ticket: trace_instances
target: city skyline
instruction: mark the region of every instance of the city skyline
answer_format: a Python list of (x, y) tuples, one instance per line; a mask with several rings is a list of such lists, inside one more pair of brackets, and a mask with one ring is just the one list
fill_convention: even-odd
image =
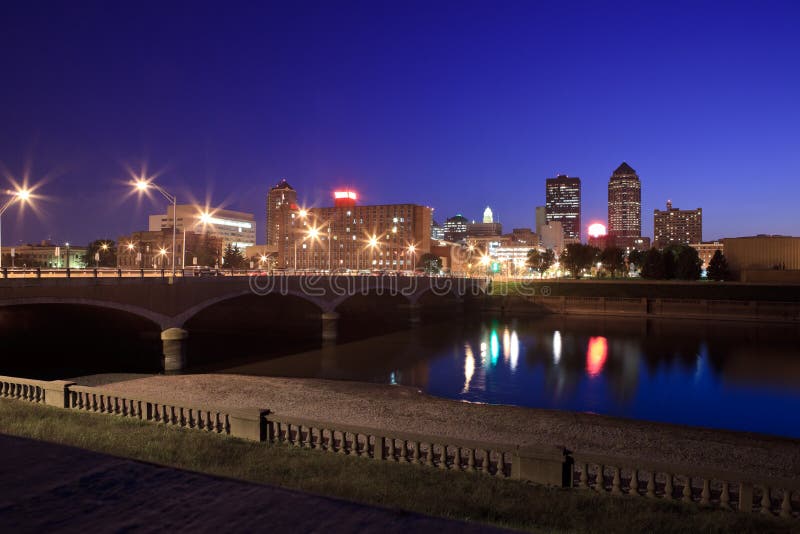
[[(32, 182), (49, 179), (40, 192), (51, 199), (40, 203), (40, 218), (13, 208), (4, 216), (4, 242), (85, 241), (143, 228), (148, 213), (165, 208), (160, 202), (128, 203), (125, 166), (137, 169), (144, 161), (181, 203), (211, 201), (212, 206), (254, 213), (258, 230), (265, 228), (263, 197), (283, 177), (304, 193), (303, 204), (324, 206), (331, 189), (355, 188), (365, 204), (413, 203), (431, 206), (440, 222), (459, 212), (476, 221), (488, 203), (508, 227), (535, 227), (535, 206), (544, 204), (543, 181), (563, 173), (583, 179), (582, 231), (593, 222), (606, 222), (606, 178), (624, 160), (637, 170), (642, 182), (642, 213), (647, 215), (670, 199), (678, 206), (703, 206), (705, 239), (761, 234), (800, 234), (791, 214), (800, 162), (794, 157), (798, 108), (791, 103), (800, 88), (800, 75), (790, 68), (798, 45), (791, 24), (798, 6), (778, 3), (757, 11), (729, 5), (723, 15), (710, 6), (630, 6), (613, 10), (589, 5), (579, 11), (557, 6), (507, 5), (487, 21), (482, 5), (395, 6), (391, 24), (378, 6), (363, 6), (345, 16), (324, 4), (307, 9), (279, 6), (256, 8), (220, 23), (216, 9), (199, 8), (188, 15), (176, 7), (98, 9), (88, 3), (80, 8), (53, 5), (46, 14), (24, 5), (9, 7), (7, 39), (15, 43), (15, 54), (0, 54), (0, 67), (9, 74), (0, 90), (0, 156), (5, 172), (19, 179), (30, 162)], [(760, 204), (766, 171), (775, 188), (790, 193)], [(626, 27), (625, 40), (608, 35), (608, 25)], [(652, 217), (642, 216), (642, 235), (653, 236)], [(560, 39), (563, 27), (575, 28), (573, 40)], [(471, 38), (478, 30), (485, 38), (478, 44)], [(71, 32), (78, 20), (85, 32)]]

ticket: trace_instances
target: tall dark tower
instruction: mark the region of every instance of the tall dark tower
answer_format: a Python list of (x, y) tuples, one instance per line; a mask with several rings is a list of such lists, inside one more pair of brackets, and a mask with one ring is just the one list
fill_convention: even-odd
[(557, 221), (562, 223), (565, 241), (580, 242), (581, 216), (581, 185), (580, 178), (563, 175), (558, 175), (556, 178), (546, 178), (546, 202), (545, 209), (547, 222)]
[(638, 175), (627, 163), (623, 162), (613, 173), (608, 183), (608, 230), (609, 242), (619, 247), (632, 247), (635, 240), (641, 236), (641, 185)]
[(291, 210), (296, 209), (297, 201), (297, 193), (288, 183), (284, 178), (279, 183), (270, 189), (267, 196), (266, 215), (266, 244), (276, 246), (278, 245), (282, 235), (288, 235), (290, 227), (290, 214)]

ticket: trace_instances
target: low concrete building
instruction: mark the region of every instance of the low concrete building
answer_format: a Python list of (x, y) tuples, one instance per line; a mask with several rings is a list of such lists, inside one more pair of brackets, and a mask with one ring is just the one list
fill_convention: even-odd
[(800, 282), (800, 237), (772, 235), (758, 235), (749, 237), (727, 238), (723, 239), (724, 252), (733, 275), (744, 281), (777, 282)]

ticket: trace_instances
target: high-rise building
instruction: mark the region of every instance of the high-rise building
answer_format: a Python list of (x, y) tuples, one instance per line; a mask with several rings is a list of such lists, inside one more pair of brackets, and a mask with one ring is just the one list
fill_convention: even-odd
[(483, 216), (483, 223), (493, 223), (493, 213), (490, 207), (488, 206), (487, 206), (484, 211)]
[(581, 212), (581, 185), (580, 178), (562, 175), (546, 179), (546, 222), (560, 222), (562, 226), (565, 240), (569, 242), (580, 242)]
[[(219, 238), (223, 248), (229, 244), (238, 248), (243, 253), (247, 247), (255, 244), (256, 238), (256, 227), (255, 216), (250, 213), (221, 209), (209, 210), (200, 205), (191, 204), (177, 205), (175, 221), (178, 234), (184, 232), (206, 234)], [(173, 224), (173, 207), (169, 205), (166, 214), (153, 215), (149, 216), (149, 232), (155, 232), (171, 229)]]
[(690, 210), (682, 210), (672, 207), (672, 203), (668, 199), (665, 211), (654, 209), (654, 247), (661, 249), (670, 244), (681, 244), (700, 243), (702, 239), (702, 209)]
[(310, 208), (301, 215), (299, 209), (292, 214), (287, 251), (282, 254), (279, 247), (278, 266), (301, 269), (324, 270), (357, 269), (412, 270), (421, 256), (430, 251), (431, 239), (432, 208), (411, 204), (399, 204), (364, 206), (357, 205), (357, 194), (351, 191), (343, 192), (334, 192), (335, 205), (331, 207)]
[(639, 178), (635, 171), (624, 161), (613, 173), (608, 183), (608, 233), (609, 243), (621, 248), (632, 247), (635, 240), (641, 236), (641, 186)]
[(441, 241), (445, 239), (445, 228), (436, 221), (432, 219), (431, 232), (431, 239), (434, 241)]
[(444, 226), (445, 230), (444, 233), (444, 240), (451, 242), (461, 242), (467, 237), (467, 228), (469, 223), (468, 219), (460, 214), (454, 216), (447, 219)]
[(555, 221), (544, 225), (539, 233), (541, 247), (545, 249), (552, 249), (558, 256), (563, 251), (565, 246), (564, 237), (564, 232), (560, 221)]
[(297, 193), (284, 178), (279, 183), (272, 187), (268, 193), (266, 205), (266, 221), (265, 244), (270, 245), (279, 246), (279, 241), (285, 241), (287, 236), (287, 232), (290, 226), (291, 212), (297, 209)]
[(540, 235), (542, 227), (547, 224), (546, 211), (546, 206), (537, 206), (535, 209), (535, 229), (536, 233)]

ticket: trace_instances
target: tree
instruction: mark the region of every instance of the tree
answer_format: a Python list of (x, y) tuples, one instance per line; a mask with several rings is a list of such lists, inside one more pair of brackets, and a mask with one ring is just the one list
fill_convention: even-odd
[(718, 281), (730, 280), (731, 274), (727, 260), (720, 250), (716, 250), (707, 267), (707, 278)]
[(438, 256), (434, 254), (430, 253), (424, 253), (420, 258), (419, 264), (421, 265), (423, 269), (426, 273), (437, 274), (441, 271), (442, 267), (442, 259)]
[(641, 266), (641, 277), (647, 279), (660, 279), (664, 278), (664, 261), (662, 256), (662, 252), (654, 248), (652, 248), (645, 253)]
[(580, 277), (582, 271), (590, 267), (594, 263), (595, 259), (599, 253), (599, 249), (595, 247), (578, 243), (570, 243), (566, 248), (559, 259), (560, 263), (564, 265), (572, 274), (576, 279)]
[(628, 257), (628, 262), (629, 268), (632, 264), (636, 270), (641, 270), (645, 255), (645, 253), (637, 249), (634, 249), (629, 252)]
[(675, 266), (675, 277), (684, 280), (699, 280), (702, 270), (702, 261), (699, 257), (697, 250), (687, 245), (682, 245), (678, 251)]
[(600, 252), (600, 261), (603, 266), (603, 268), (610, 272), (612, 278), (615, 277), (617, 271), (624, 271), (625, 267), (625, 255), (624, 250), (616, 247), (609, 247)]
[(662, 269), (663, 273), (661, 277), (663, 279), (672, 279), (676, 277), (677, 261), (677, 257), (680, 251), (681, 245), (677, 245), (673, 244), (666, 247), (662, 252)]
[(82, 258), (83, 263), (87, 266), (112, 267), (117, 267), (117, 250), (116, 243), (112, 240), (103, 239), (90, 242), (85, 253)]
[(193, 258), (197, 258), (197, 265), (212, 267), (219, 264), (219, 252), (221, 245), (218, 239), (210, 237), (208, 234), (203, 234), (193, 242), (187, 239), (187, 263), (191, 265), (194, 262)]
[(548, 249), (541, 251), (537, 249), (532, 249), (528, 251), (527, 260), (527, 265), (533, 270), (541, 274), (548, 270), (555, 262), (555, 254), (552, 249)]
[(225, 248), (223, 255), (223, 262), (225, 266), (231, 269), (235, 269), (242, 268), (245, 262), (244, 256), (238, 247), (228, 243)]

